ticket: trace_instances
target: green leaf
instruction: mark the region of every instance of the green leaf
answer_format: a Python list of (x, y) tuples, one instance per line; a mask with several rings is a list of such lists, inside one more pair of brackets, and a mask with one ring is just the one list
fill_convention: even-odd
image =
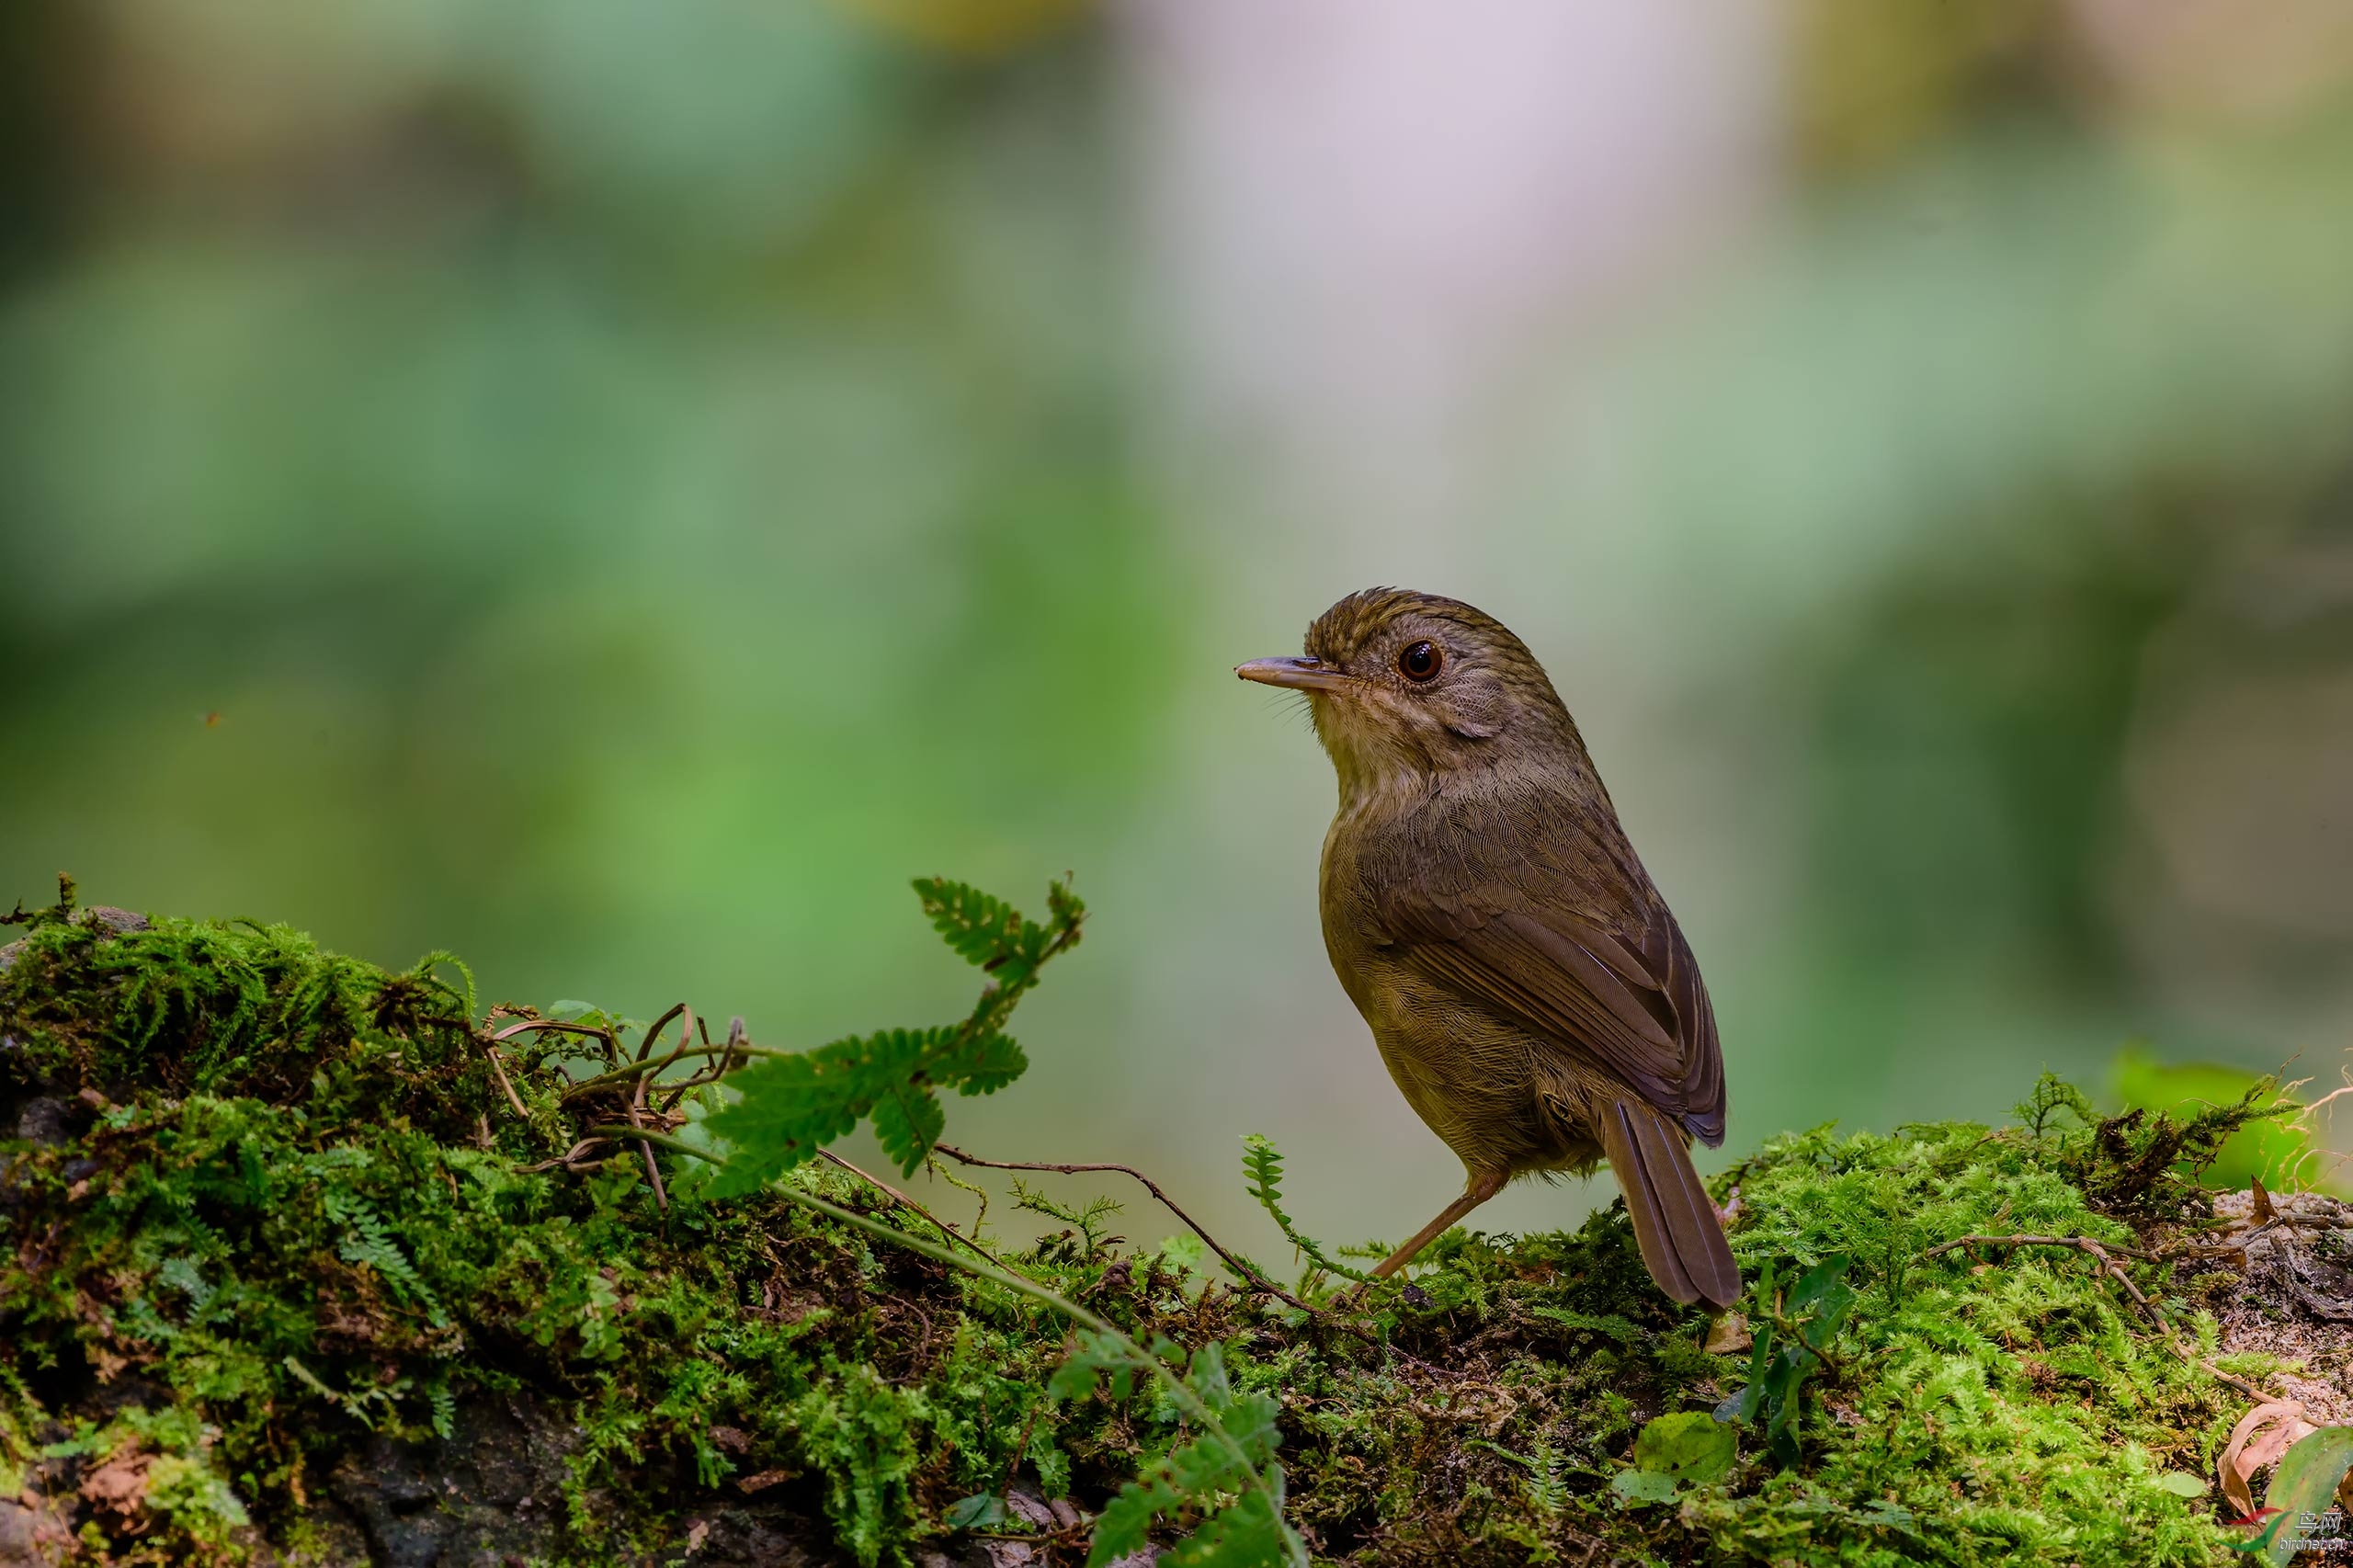
[(1648, 1422), (1638, 1435), (1634, 1449), (1634, 1462), (1638, 1470), (1662, 1473), (1679, 1480), (1704, 1483), (1718, 1479), (1732, 1470), (1736, 1451), (1736, 1437), (1732, 1427), (1719, 1422), (1709, 1412), (1685, 1412), (1663, 1415)]
[(992, 1094), (1019, 1078), (1029, 1064), (1023, 1049), (1012, 1038), (991, 1030), (972, 1040), (959, 1043), (954, 1051), (943, 1059), (943, 1078), (950, 1075), (961, 1078), (960, 1092), (965, 1096)]
[(2182, 1498), (2195, 1498), (2204, 1495), (2209, 1489), (2207, 1482), (2199, 1476), (2178, 1471), (2165, 1471), (2154, 1477), (2152, 1483), (2158, 1489)]
[(1264, 1493), (1252, 1492), (1245, 1494), (1235, 1505), (1207, 1517), (1190, 1535), (1160, 1559), (1163, 1568), (1278, 1568), (1300, 1559), (1294, 1553), (1295, 1536), (1275, 1513)]
[(968, 1495), (949, 1506), (943, 1515), (943, 1523), (952, 1530), (997, 1529), (1013, 1520), (1003, 1499), (990, 1493)]
[[(1124, 1484), (1098, 1517), (1087, 1562), (1098, 1568), (1143, 1547), (1154, 1525), (1188, 1508), (1205, 1513), (1190, 1538), (1163, 1562), (1197, 1564), (1201, 1568), (1256, 1568), (1304, 1561), (1303, 1548), (1267, 1501), (1267, 1493), (1280, 1496), (1281, 1471), (1272, 1460), (1280, 1441), (1278, 1402), (1267, 1392), (1235, 1395), (1225, 1369), (1222, 1346), (1212, 1340), (1185, 1362), (1177, 1346), (1157, 1338), (1149, 1355), (1162, 1361), (1161, 1375), (1177, 1377), (1216, 1419), (1218, 1431), (1201, 1431), (1144, 1465), (1135, 1479)], [(1122, 1372), (1135, 1369), (1134, 1352), (1115, 1337), (1082, 1331), (1071, 1357), (1054, 1377), (1057, 1392), (1091, 1387), (1097, 1373), (1116, 1362)], [(1239, 1500), (1220, 1510), (1219, 1498), (1231, 1495)]]
[(2296, 1527), (2301, 1516), (2325, 1511), (2348, 1470), (2353, 1468), (2353, 1427), (2335, 1426), (2319, 1429), (2298, 1440), (2281, 1459), (2266, 1492), (2265, 1507), (2279, 1509), (2289, 1523), (2273, 1535), (2267, 1549), (2271, 1562), (2284, 1566), (2302, 1546), (2303, 1535)]
[(944, 879), (916, 879), (913, 884), (933, 926), (951, 949), (976, 966), (1003, 961), (1015, 954), (1027, 924), (1017, 911), (995, 897), (967, 884)]
[(1108, 1372), (1112, 1378), (1114, 1398), (1125, 1398), (1131, 1378), (1139, 1366), (1135, 1355), (1121, 1338), (1085, 1327), (1075, 1331), (1072, 1350), (1049, 1381), (1048, 1397), (1059, 1401), (1081, 1400), (1094, 1393), (1099, 1379)]
[(1283, 1158), (1276, 1145), (1263, 1134), (1252, 1133), (1245, 1136), (1245, 1168), (1247, 1192), (1262, 1205), (1298, 1251), (1319, 1269), (1359, 1282), (1371, 1283), (1372, 1276), (1329, 1258), (1316, 1241), (1302, 1233), (1279, 1204)]
[(1143, 1482), (1130, 1482), (1106, 1505), (1096, 1521), (1087, 1562), (1090, 1568), (1096, 1568), (1142, 1549), (1147, 1543), (1150, 1527), (1164, 1508), (1174, 1506), (1174, 1494)]
[(835, 1041), (811, 1052), (762, 1059), (727, 1078), (742, 1098), (705, 1119), (707, 1130), (731, 1142), (735, 1151), (714, 1190), (722, 1195), (749, 1190), (811, 1159), (825, 1144), (847, 1134), (882, 1096), (898, 1094), (923, 1066), (926, 1051), (954, 1033), (951, 1028), (925, 1031), (895, 1030)]
[(1610, 1483), (1611, 1490), (1622, 1499), (1625, 1506), (1642, 1506), (1672, 1501), (1677, 1494), (1678, 1484), (1675, 1478), (1652, 1471), (1635, 1469), (1619, 1472)]
[(927, 1086), (910, 1081), (902, 1080), (892, 1082), (872, 1108), (871, 1119), (880, 1145), (906, 1176), (921, 1168), (931, 1149), (945, 1131), (945, 1109)]
[(1153, 1522), (1191, 1502), (1207, 1503), (1218, 1491), (1239, 1491), (1246, 1483), (1223, 1443), (1205, 1433), (1173, 1449), (1142, 1470), (1137, 1478), (1125, 1483), (1098, 1517), (1088, 1560), (1093, 1568), (1143, 1547)]
[(975, 1008), (960, 1023), (922, 1029), (892, 1029), (831, 1042), (812, 1051), (765, 1056), (724, 1079), (735, 1100), (704, 1120), (708, 1132), (730, 1145), (727, 1165), (710, 1180), (709, 1195), (722, 1198), (751, 1191), (801, 1164), (871, 1116), (878, 1140), (904, 1174), (917, 1170), (946, 1130), (939, 1092), (950, 1088), (965, 1095), (990, 1094), (1016, 1081), (1028, 1068), (1026, 1053), (1001, 1028), (1045, 960), (1074, 942), (1085, 907), (1058, 882), (1049, 893), (1056, 922), (1050, 927), (1031, 925), (1003, 902), (962, 883), (924, 879), (915, 884), (936, 927), (958, 953), (993, 971)]

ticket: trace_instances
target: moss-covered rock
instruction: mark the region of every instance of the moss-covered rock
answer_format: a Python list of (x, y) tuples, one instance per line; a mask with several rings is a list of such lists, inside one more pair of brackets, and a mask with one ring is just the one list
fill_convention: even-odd
[[(462, 968), (438, 957), (402, 973), (325, 953), (286, 927), (128, 916), (58, 906), (0, 961), (0, 1562), (1076, 1563), (1087, 1515), (1176, 1432), (1176, 1411), (1150, 1391), (1056, 1404), (1044, 1392), (1066, 1325), (1040, 1303), (777, 1199), (711, 1199), (688, 1159), (664, 1154), (658, 1196), (643, 1153), (584, 1153), (563, 1096), (582, 1074), (564, 1036), (493, 1049)], [(1620, 1210), (1570, 1233), (1449, 1236), (1412, 1281), (1359, 1313), (1303, 1312), (1205, 1273), (1186, 1247), (1121, 1256), (1081, 1233), (1005, 1260), (1140, 1337), (1222, 1344), (1236, 1384), (1279, 1395), (1290, 1517), (1323, 1562), (1441, 1566), (1582, 1561), (2183, 1564), (2230, 1560), (2209, 1480), (2221, 1439), (2276, 1360), (2223, 1343), (2215, 1309), (2244, 1310), (2245, 1281), (2211, 1262), (2137, 1262), (2210, 1221), (2177, 1166), (2204, 1133), (2074, 1122), (2049, 1088), (2023, 1127), (1941, 1124), (1843, 1137), (1827, 1129), (1779, 1139), (1723, 1179), (1743, 1268), (1782, 1283), (1748, 1303), (1748, 1332), (1763, 1332), (1800, 1270), (1843, 1256), (1854, 1299), (1791, 1403), (1795, 1463), (1748, 1425), (1728, 1472), (1624, 1484), (1638, 1431), (1654, 1416), (1718, 1407), (1751, 1376), (1742, 1325), (1670, 1306), (1649, 1285)], [(939, 1233), (852, 1175), (809, 1165), (790, 1180), (921, 1235)], [(1934, 1248), (1963, 1235), (2029, 1233), (2100, 1243), (2150, 1307), (2082, 1247)], [(949, 1528), (957, 1502), (1017, 1490), (988, 1537)]]

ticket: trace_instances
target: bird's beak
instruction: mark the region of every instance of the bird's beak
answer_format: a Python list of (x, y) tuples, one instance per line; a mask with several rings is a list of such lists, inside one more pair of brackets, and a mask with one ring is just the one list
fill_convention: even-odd
[(1328, 691), (1347, 689), (1354, 680), (1343, 671), (1310, 657), (1279, 657), (1254, 660), (1236, 666), (1234, 673), (1243, 680), (1292, 688)]

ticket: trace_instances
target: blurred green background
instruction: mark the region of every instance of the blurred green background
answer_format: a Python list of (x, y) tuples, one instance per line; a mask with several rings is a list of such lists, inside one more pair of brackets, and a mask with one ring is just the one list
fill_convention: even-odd
[[(970, 982), (921, 923), (906, 878), (946, 872), (1030, 903), (1065, 869), (1097, 912), (1086, 944), (1023, 1010), (1031, 1078), (951, 1113), (950, 1138), (997, 1157), (1136, 1162), (1246, 1247), (1278, 1253), (1238, 1179), (1241, 1134), (1266, 1131), (1291, 1155), (1290, 1209), (1325, 1236), (1402, 1235), (1453, 1191), (1460, 1170), (1392, 1090), (1320, 950), (1313, 890), (1331, 778), (1287, 699), (1231, 679), (1347, 590), (1394, 581), (1471, 598), (1521, 631), (1551, 666), (1711, 980), (1727, 1049), (1732, 1157), (1784, 1127), (2000, 1113), (2046, 1064), (2096, 1085), (2120, 1043), (2338, 1083), (2353, 997), (2353, 11), (2305, 0), (2245, 16), (2185, 0), (1561, 7), (1211, 0), (13, 0), (0, 34), (0, 897), (43, 901), (63, 869), (95, 903), (287, 920), (383, 963), (454, 947), (494, 998), (743, 1013), (771, 1044), (946, 1016)], [(1510, 1192), (1486, 1224), (1565, 1224), (1609, 1187)]]

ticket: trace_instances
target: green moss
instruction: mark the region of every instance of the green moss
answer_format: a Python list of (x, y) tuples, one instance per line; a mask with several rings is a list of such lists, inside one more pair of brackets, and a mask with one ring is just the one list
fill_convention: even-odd
[[(442, 960), (398, 974), (324, 953), (285, 927), (169, 920), (126, 931), (63, 907), (40, 915), (0, 976), (0, 1130), (36, 1133), (0, 1144), (0, 1480), (68, 1497), (110, 1462), (138, 1484), (121, 1511), (82, 1503), (78, 1551), (87, 1562), (240, 1560), (261, 1549), (333, 1558), (356, 1505), (331, 1480), (403, 1451), (433, 1455), (483, 1407), (524, 1400), (562, 1439), (562, 1501), (531, 1554), (558, 1562), (677, 1554), (720, 1509), (765, 1510), (858, 1563), (907, 1562), (957, 1499), (1021, 1482), (1093, 1509), (1179, 1435), (1176, 1411), (1151, 1389), (1056, 1405), (1043, 1396), (1067, 1326), (1037, 1302), (765, 1195), (717, 1200), (685, 1160), (668, 1160), (665, 1210), (635, 1155), (567, 1171), (564, 1044), (502, 1046), (520, 1115), (493, 1071), (461, 971)], [(2160, 1563), (2226, 1562), (2213, 1505), (2159, 1485), (2165, 1471), (2205, 1473), (2242, 1400), (2166, 1346), (2080, 1253), (2045, 1248), (1922, 1255), (1964, 1233), (2028, 1232), (2121, 1242), (2195, 1210), (2176, 1128), (2154, 1157), (2151, 1127), (2068, 1128), (2063, 1096), (2007, 1130), (1957, 1123), (1842, 1137), (1827, 1128), (1775, 1141), (1725, 1179), (1739, 1194), (1733, 1246), (1751, 1279), (1846, 1255), (1859, 1300), (1802, 1399), (1796, 1467), (1769, 1460), (1748, 1431), (1730, 1473), (1647, 1505), (1612, 1489), (1647, 1418), (1714, 1406), (1741, 1385), (1746, 1358), (1703, 1351), (1708, 1321), (1657, 1296), (1616, 1209), (1567, 1233), (1448, 1236), (1405, 1293), (1387, 1292), (1356, 1328), (1208, 1282), (1185, 1247), (1122, 1258), (1063, 1237), (1010, 1262), (1138, 1336), (1222, 1345), (1234, 1384), (1280, 1400), (1290, 1513), (1323, 1562), (1436, 1566), (1575, 1560), (1591, 1540), (1629, 1562)], [(790, 1179), (836, 1201), (920, 1227), (854, 1178), (813, 1165)], [(2134, 1276), (2153, 1297), (2192, 1289), (2143, 1264)]]

